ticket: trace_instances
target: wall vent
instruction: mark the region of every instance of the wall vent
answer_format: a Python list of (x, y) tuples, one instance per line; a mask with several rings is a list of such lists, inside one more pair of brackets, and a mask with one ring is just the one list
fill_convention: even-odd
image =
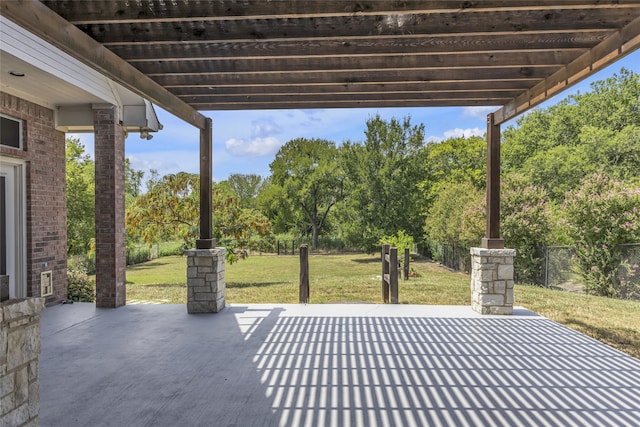
[(41, 297), (49, 296), (53, 295), (52, 271), (46, 271), (41, 273)]

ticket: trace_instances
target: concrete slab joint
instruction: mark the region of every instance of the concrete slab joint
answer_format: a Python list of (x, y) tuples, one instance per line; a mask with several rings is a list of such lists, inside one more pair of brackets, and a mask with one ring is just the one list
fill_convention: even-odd
[(39, 389), (38, 368), (41, 338), (40, 337), (40, 313), (43, 309), (45, 304), (45, 298), (29, 298), (8, 300), (0, 304), (0, 425), (18, 426), (39, 424)]
[(191, 249), (184, 252), (187, 257), (187, 309), (188, 313), (216, 313), (222, 310), (225, 306), (226, 283), (225, 282), (225, 266), (226, 248), (222, 247), (211, 249)]
[(513, 311), (514, 298), (513, 294), (514, 288), (514, 267), (513, 263), (516, 253), (515, 249), (499, 249), (471, 248), (472, 273), (471, 278), (471, 305), (473, 310), (482, 314), (494, 314), (511, 315)]

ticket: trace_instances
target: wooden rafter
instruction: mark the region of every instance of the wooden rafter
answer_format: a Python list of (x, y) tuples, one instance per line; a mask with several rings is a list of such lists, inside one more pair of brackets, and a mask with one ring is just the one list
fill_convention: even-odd
[(564, 89), (582, 80), (640, 47), (640, 16), (619, 31), (614, 34), (533, 87), (511, 101), (495, 113), (495, 124), (500, 124), (534, 107)]
[(144, 74), (104, 47), (38, 1), (1, 1), (0, 6), (0, 14), (45, 40), (82, 62), (135, 93), (149, 100), (189, 123), (201, 129), (205, 127), (205, 117)]

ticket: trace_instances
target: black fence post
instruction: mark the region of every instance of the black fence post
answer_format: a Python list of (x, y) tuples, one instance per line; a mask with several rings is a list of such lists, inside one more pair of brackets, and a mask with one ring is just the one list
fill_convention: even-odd
[(404, 272), (404, 280), (408, 280), (409, 279), (410, 267), (409, 262), (410, 264), (410, 253), (409, 248), (405, 248), (404, 253), (404, 264), (403, 268)]
[(299, 251), (300, 261), (300, 265), (299, 298), (299, 303), (303, 304), (307, 304), (309, 301), (309, 275), (308, 252), (308, 245), (300, 245)]

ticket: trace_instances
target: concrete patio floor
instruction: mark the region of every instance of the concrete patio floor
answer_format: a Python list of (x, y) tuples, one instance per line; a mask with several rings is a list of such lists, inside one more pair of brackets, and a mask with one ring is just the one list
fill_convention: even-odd
[(317, 305), (230, 305), (218, 314), (188, 315), (184, 305), (132, 305), (114, 309), (96, 309), (92, 303), (49, 307), (42, 314), (42, 348), (40, 370), (41, 426), (402, 426), (640, 426), (640, 361), (572, 330), (519, 307), (508, 317), (476, 315), (469, 307), (355, 304)]

